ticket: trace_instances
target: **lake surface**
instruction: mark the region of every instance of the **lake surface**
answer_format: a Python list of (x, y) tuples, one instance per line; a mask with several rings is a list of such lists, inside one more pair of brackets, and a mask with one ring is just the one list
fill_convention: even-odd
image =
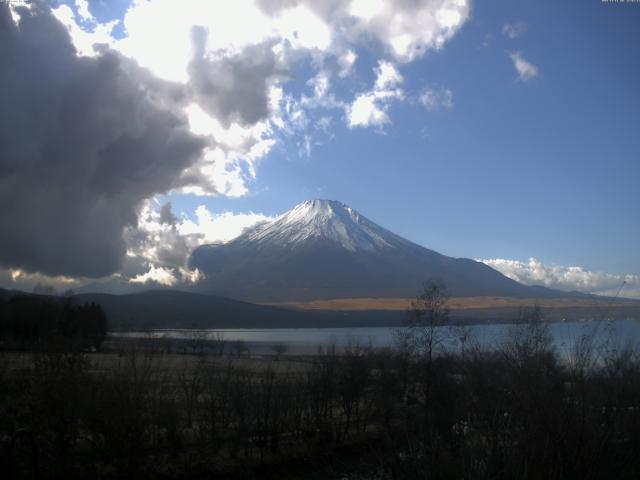
[[(109, 335), (113, 339), (138, 339), (145, 342), (170, 345), (175, 349), (193, 348), (195, 342), (206, 345), (223, 339), (226, 351), (232, 351), (238, 341), (242, 342), (252, 354), (271, 354), (275, 345), (285, 345), (288, 354), (308, 354), (316, 352), (321, 345), (324, 349), (334, 344), (339, 351), (350, 345), (381, 347), (394, 346), (397, 328), (375, 327), (360, 327), (358, 328), (309, 328), (287, 329), (208, 329), (204, 330), (176, 329), (122, 332), (114, 332)], [(640, 320), (624, 320), (608, 321), (560, 322), (547, 324), (553, 343), (560, 354), (569, 355), (578, 341), (586, 335), (592, 335), (596, 346), (606, 344), (611, 348), (621, 348), (627, 345), (640, 343)], [(438, 327), (438, 334), (447, 349), (461, 349), (463, 334), (467, 333), (465, 346), (478, 345), (487, 349), (498, 348), (513, 335), (518, 327), (512, 324), (484, 324), (464, 327), (464, 332), (460, 328)]]

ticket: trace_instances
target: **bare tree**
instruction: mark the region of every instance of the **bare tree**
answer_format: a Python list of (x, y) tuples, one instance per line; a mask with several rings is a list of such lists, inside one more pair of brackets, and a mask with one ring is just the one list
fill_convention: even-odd
[(211, 345), (215, 356), (220, 356), (224, 355), (225, 348), (226, 342), (223, 332), (216, 332), (211, 340)]
[(531, 307), (521, 307), (518, 314), (518, 319), (515, 326), (511, 331), (506, 346), (506, 351), (512, 355), (515, 360), (522, 363), (530, 359), (539, 357), (552, 351), (552, 339), (548, 323), (544, 320), (542, 309), (536, 304)]
[(288, 350), (288, 349), (287, 345), (280, 343), (276, 344), (275, 343), (272, 347), (273, 353), (274, 351), (276, 361), (280, 360), (280, 359)]
[(199, 330), (195, 330), (189, 333), (188, 341), (193, 354), (199, 353), (197, 354), (203, 354), (206, 344), (206, 333)]
[(429, 280), (424, 283), (416, 298), (412, 300), (407, 310), (408, 319), (406, 327), (398, 332), (397, 336), (400, 342), (413, 353), (425, 358), (428, 362), (432, 362), (434, 350), (441, 346), (447, 336), (441, 327), (449, 325), (449, 309), (448, 305), (449, 297), (446, 287), (442, 281)]

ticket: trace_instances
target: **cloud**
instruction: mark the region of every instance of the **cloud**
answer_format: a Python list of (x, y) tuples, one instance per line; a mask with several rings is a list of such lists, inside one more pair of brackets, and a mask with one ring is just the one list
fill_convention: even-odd
[(526, 25), (522, 22), (518, 22), (516, 23), (505, 23), (502, 28), (502, 33), (509, 38), (513, 40), (519, 37), (526, 32)]
[(77, 10), (78, 14), (84, 21), (93, 20), (93, 17), (89, 9), (89, 4), (88, 0), (76, 0), (75, 3)]
[(138, 213), (138, 225), (125, 228), (124, 237), (127, 250), (125, 258), (118, 274), (103, 278), (97, 283), (87, 278), (60, 276), (50, 276), (38, 273), (31, 273), (16, 269), (0, 269), (0, 285), (6, 288), (32, 292), (38, 286), (49, 289), (55, 293), (90, 285), (89, 291), (111, 291), (116, 285), (118, 293), (134, 291), (131, 284), (149, 286), (171, 286), (193, 283), (202, 277), (197, 269), (193, 270), (188, 267), (188, 262), (191, 252), (197, 247), (205, 244), (224, 243), (238, 236), (248, 229), (260, 223), (272, 221), (278, 217), (251, 212), (245, 213), (236, 213), (228, 211), (217, 213), (211, 212), (205, 205), (199, 205), (195, 210), (193, 220), (184, 215), (176, 215), (170, 202), (161, 204), (154, 200), (144, 202)]
[[(309, 155), (311, 145), (321, 143), (315, 136), (320, 132), (307, 130), (314, 122), (307, 122), (304, 129), (286, 122), (296, 120), (281, 110), (283, 104), (272, 103), (272, 94), (289, 81), (295, 64), (311, 57), (318, 78), (335, 74), (342, 80), (353, 73), (358, 48), (374, 46), (378, 54), (404, 62), (412, 61), (430, 50), (439, 50), (469, 18), (470, 4), (468, 0), (399, 0), (384, 2), (353, 0), (318, 2), (310, 0), (239, 0), (232, 2), (204, 2), (197, 0), (160, 0), (132, 2), (121, 21), (126, 34), (121, 39), (110, 36), (114, 23), (100, 24), (90, 14), (86, 0), (77, 0), (75, 17), (71, 7), (63, 5), (55, 9), (56, 15), (67, 28), (80, 55), (97, 55), (100, 48), (95, 43), (105, 44), (134, 60), (160, 78), (184, 84), (192, 102), (186, 107), (193, 133), (213, 136), (216, 146), (207, 149), (198, 162), (185, 172), (181, 191), (201, 195), (245, 196), (255, 176), (256, 166), (279, 140), (296, 136), (297, 149), (305, 156)], [(379, 94), (359, 95), (348, 103), (354, 104), (352, 125), (381, 125), (389, 122), (386, 104)], [(345, 110), (344, 103), (327, 90), (322, 97), (315, 95), (311, 101), (303, 96), (295, 100), (301, 110), (324, 108)], [(244, 142), (228, 143), (220, 131), (234, 132), (243, 138)]]
[(615, 295), (622, 284), (626, 282), (620, 293), (622, 297), (640, 298), (640, 275), (622, 274), (615, 274), (600, 272), (593, 272), (578, 266), (547, 265), (532, 257), (526, 262), (515, 260), (497, 259), (478, 259), (478, 261), (485, 263), (510, 278), (526, 285), (539, 285), (569, 291), (577, 290), (583, 292), (604, 295)]
[(348, 124), (350, 128), (357, 127), (377, 126), (379, 127), (390, 122), (386, 109), (379, 104), (374, 93), (365, 93), (359, 95), (354, 101), (350, 107), (348, 113)]
[(206, 52), (208, 32), (200, 27), (195, 27), (192, 32), (195, 53), (188, 67), (191, 88), (194, 94), (193, 100), (226, 128), (233, 122), (244, 126), (252, 125), (269, 117), (269, 90), (279, 77), (284, 77), (287, 73), (287, 66), (282, 64), (272, 49), (273, 44), (267, 43), (247, 47), (239, 54), (217, 58), (210, 58)]
[(159, 212), (159, 220), (160, 224), (164, 224), (172, 226), (177, 224), (177, 217), (173, 214), (171, 202), (166, 202), (168, 203), (163, 204)]
[(404, 99), (404, 93), (402, 89), (398, 87), (403, 81), (402, 77), (395, 66), (391, 62), (380, 61), (375, 69), (376, 75), (376, 79), (372, 90), (358, 94), (353, 103), (346, 108), (347, 121), (349, 128), (374, 126), (379, 128), (390, 122), (387, 112), (392, 102)]
[(438, 50), (449, 40), (468, 19), (470, 11), (470, 2), (465, 0), (437, 0), (413, 1), (407, 0), (393, 1), (371, 0), (355, 0), (350, 2), (349, 13), (358, 20), (354, 29), (355, 34), (361, 33), (361, 38), (373, 37), (389, 48), (392, 55), (398, 60), (404, 62), (411, 61), (423, 55), (429, 50)]
[(118, 53), (108, 50), (95, 57), (79, 57), (70, 41), (67, 31), (48, 11), (36, 4), (29, 10), (22, 10), (19, 26), (15, 24), (6, 5), (0, 5), (0, 131), (0, 266), (51, 275), (101, 277), (119, 270), (126, 248), (122, 233), (125, 227), (136, 224), (138, 207), (144, 199), (180, 186), (181, 172), (199, 159), (207, 142), (190, 132), (188, 123), (180, 108), (185, 94), (180, 87), (154, 78)]
[(357, 59), (357, 54), (353, 50), (349, 49), (345, 53), (338, 57), (338, 64), (340, 68), (338, 75), (342, 78), (346, 77), (350, 74)]
[(453, 106), (453, 94), (451, 90), (447, 88), (426, 88), (419, 97), (419, 101), (428, 111), (433, 112), (443, 109), (451, 109)]
[(159, 208), (153, 202), (149, 201), (144, 203), (138, 214), (138, 225), (126, 228), (124, 235), (127, 246), (127, 256), (137, 262), (129, 264), (126, 276), (131, 277), (138, 275), (141, 269), (145, 269), (152, 265), (180, 269), (186, 265), (186, 260), (191, 250), (192, 245), (198, 244), (198, 238), (191, 238), (187, 235), (181, 234), (178, 230), (179, 220), (174, 214), (170, 203), (166, 203)]
[(194, 49), (191, 36), (193, 27), (197, 26), (206, 32), (216, 32), (207, 38), (207, 52), (220, 52), (239, 53), (247, 46), (260, 44), (269, 39), (274, 33), (269, 17), (254, 5), (253, 1), (239, 0), (232, 2), (204, 2), (196, 0), (182, 0), (178, 2), (171, 0), (133, 1), (122, 20), (127, 33), (125, 37), (114, 41), (112, 46), (127, 56), (136, 60), (144, 67), (148, 68), (156, 75), (167, 80), (185, 83), (189, 81), (188, 69)]
[(4, 269), (0, 268), (0, 285), (5, 288), (23, 291), (45, 293), (54, 294), (74, 289), (81, 284), (81, 281), (75, 278), (63, 276), (49, 276), (37, 273), (31, 273), (23, 271), (19, 269)]
[(222, 242), (226, 242), (240, 235), (247, 229), (261, 223), (275, 220), (276, 217), (251, 212), (247, 213), (234, 213), (228, 211), (216, 214), (209, 211), (204, 205), (200, 205), (195, 209), (196, 220), (183, 219), (177, 228), (181, 235), (199, 235), (199, 244), (206, 244)]
[(509, 55), (518, 74), (519, 78), (523, 81), (527, 81), (537, 76), (538, 74), (538, 68), (534, 65), (525, 59), (520, 52), (516, 51), (517, 52), (511, 52)]
[(82, 15), (90, 13), (84, 11), (84, 7), (80, 1), (78, 4), (78, 16), (85, 22), (89, 22), (92, 26), (83, 28), (77, 24), (74, 12), (68, 5), (62, 5), (50, 11), (56, 19), (66, 27), (73, 41), (73, 44), (79, 54), (85, 56), (97, 56), (100, 50), (100, 46), (109, 45), (112, 41), (112, 30), (118, 21), (114, 21), (103, 24), (96, 24), (91, 16), (85, 17)]
[(123, 277), (131, 282), (145, 284), (152, 282), (162, 285), (174, 285), (178, 283), (190, 283), (199, 278), (199, 272), (189, 269), (188, 264), (189, 256), (194, 249), (201, 245), (228, 241), (238, 236), (245, 230), (259, 223), (273, 220), (276, 218), (256, 213), (235, 213), (231, 212), (213, 213), (202, 204), (195, 209), (195, 219), (175, 215), (170, 202), (160, 205), (153, 201), (148, 201), (142, 206), (138, 215), (139, 220), (136, 227), (127, 227), (124, 236), (127, 246), (127, 257), (129, 261), (122, 269)]
[(154, 283), (165, 286), (174, 286), (178, 281), (173, 272), (168, 268), (151, 266), (146, 273), (138, 275), (130, 280), (131, 283), (138, 283), (143, 284)]
[(301, 100), (301, 105), (320, 106), (330, 106), (326, 104), (331, 81), (329, 73), (325, 71), (320, 71), (318, 74), (310, 79), (306, 84), (313, 88), (313, 96), (310, 100), (307, 97), (303, 96)]
[[(329, 128), (335, 111), (344, 112), (348, 105), (342, 100), (338, 99), (331, 89), (335, 79), (330, 69), (323, 69), (307, 81), (305, 90), (298, 99), (290, 94), (284, 94), (281, 98), (282, 107), (278, 115), (271, 120), (279, 127), (280, 143), (284, 145), (288, 142), (294, 143), (295, 149), (290, 146), (284, 147), (285, 153), (297, 150), (298, 157), (310, 159), (313, 146), (320, 145), (327, 139), (333, 138), (333, 133)], [(307, 94), (307, 90), (311, 90), (310, 95)]]
[(377, 74), (374, 89), (378, 91), (383, 91), (387, 89), (393, 88), (403, 82), (403, 78), (400, 74), (397, 69), (392, 63), (384, 61), (380, 61), (376, 70)]
[[(275, 116), (267, 122), (259, 122), (246, 128), (234, 122), (225, 128), (216, 118), (211, 116), (195, 103), (191, 103), (185, 110), (192, 132), (201, 135), (209, 135), (213, 142), (213, 146), (207, 148), (197, 163), (185, 170), (182, 175), (184, 187), (179, 190), (183, 193), (190, 193), (198, 195), (224, 195), (232, 197), (244, 196), (248, 191), (247, 182), (255, 177), (256, 165), (271, 149), (276, 142), (272, 137), (274, 127), (272, 124), (279, 118)], [(271, 96), (277, 89), (273, 88), (270, 92)], [(284, 123), (278, 128), (287, 128)]]
[[(467, 0), (398, 0), (391, 2), (284, 0), (239, 0), (232, 2), (204, 2), (196, 0), (132, 1), (122, 19), (104, 23), (93, 17), (88, 0), (77, 0), (51, 9), (38, 1), (27, 7), (18, 2), (0, 3), (0, 143), (0, 269), (57, 277), (96, 278), (119, 272), (129, 277), (149, 278), (151, 266), (166, 266), (179, 276), (180, 260), (193, 239), (178, 233), (179, 217), (173, 225), (167, 212), (161, 213), (163, 229), (155, 233), (168, 241), (166, 246), (150, 246), (143, 215), (145, 202), (157, 195), (172, 192), (238, 197), (248, 193), (259, 163), (278, 143), (293, 142), (302, 156), (309, 156), (337, 115), (346, 114), (349, 127), (390, 124), (389, 105), (404, 98), (397, 62), (409, 62), (441, 47), (468, 21), (470, 4)], [(358, 50), (364, 47), (379, 59), (372, 88), (343, 100), (334, 93), (335, 85), (356, 76)], [(297, 90), (285, 91), (288, 83), (297, 81), (309, 88)], [(122, 34), (116, 38), (113, 27), (120, 21)], [(301, 70), (307, 78), (295, 79)]]

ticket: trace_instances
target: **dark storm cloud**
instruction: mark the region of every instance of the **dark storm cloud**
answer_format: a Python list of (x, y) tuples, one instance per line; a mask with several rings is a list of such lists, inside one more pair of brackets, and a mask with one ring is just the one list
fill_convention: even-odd
[(169, 202), (165, 202), (167, 203), (163, 204), (160, 210), (160, 223), (166, 224), (170, 225), (175, 226), (177, 219), (172, 210), (172, 204)]
[(181, 172), (199, 158), (206, 142), (189, 132), (186, 120), (175, 107), (183, 100), (180, 88), (155, 79), (119, 54), (106, 50), (96, 58), (77, 57), (66, 29), (44, 9), (34, 5), (31, 13), (24, 9), (19, 27), (14, 24), (7, 5), (0, 3), (0, 266), (55, 275), (100, 277), (119, 270), (126, 248), (122, 233), (125, 226), (136, 225), (136, 211), (143, 199), (175, 187)]
[(205, 54), (208, 31), (201, 27), (192, 27), (192, 40), (194, 48), (194, 55), (189, 67), (190, 82), (193, 96), (200, 106), (226, 126), (234, 122), (244, 125), (251, 125), (268, 117), (269, 113), (269, 86), (277, 78), (286, 75), (286, 69), (279, 61), (272, 49), (273, 44), (269, 42), (247, 47), (239, 54), (217, 58), (212, 58)]

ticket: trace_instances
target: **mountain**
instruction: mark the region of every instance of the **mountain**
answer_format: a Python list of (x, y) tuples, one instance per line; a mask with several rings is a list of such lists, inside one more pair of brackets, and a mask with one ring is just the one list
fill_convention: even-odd
[(448, 257), (409, 241), (379, 226), (343, 203), (329, 200), (311, 200), (300, 204), (271, 222), (258, 225), (228, 243), (201, 246), (193, 252), (190, 262), (191, 266), (200, 270), (206, 277), (197, 287), (199, 291), (252, 301), (275, 302), (323, 299), (369, 297), (414, 297), (422, 282), (428, 279), (441, 279), (453, 296), (497, 296), (538, 298), (568, 296), (573, 294), (537, 287), (523, 286), (484, 264), (470, 259)]

